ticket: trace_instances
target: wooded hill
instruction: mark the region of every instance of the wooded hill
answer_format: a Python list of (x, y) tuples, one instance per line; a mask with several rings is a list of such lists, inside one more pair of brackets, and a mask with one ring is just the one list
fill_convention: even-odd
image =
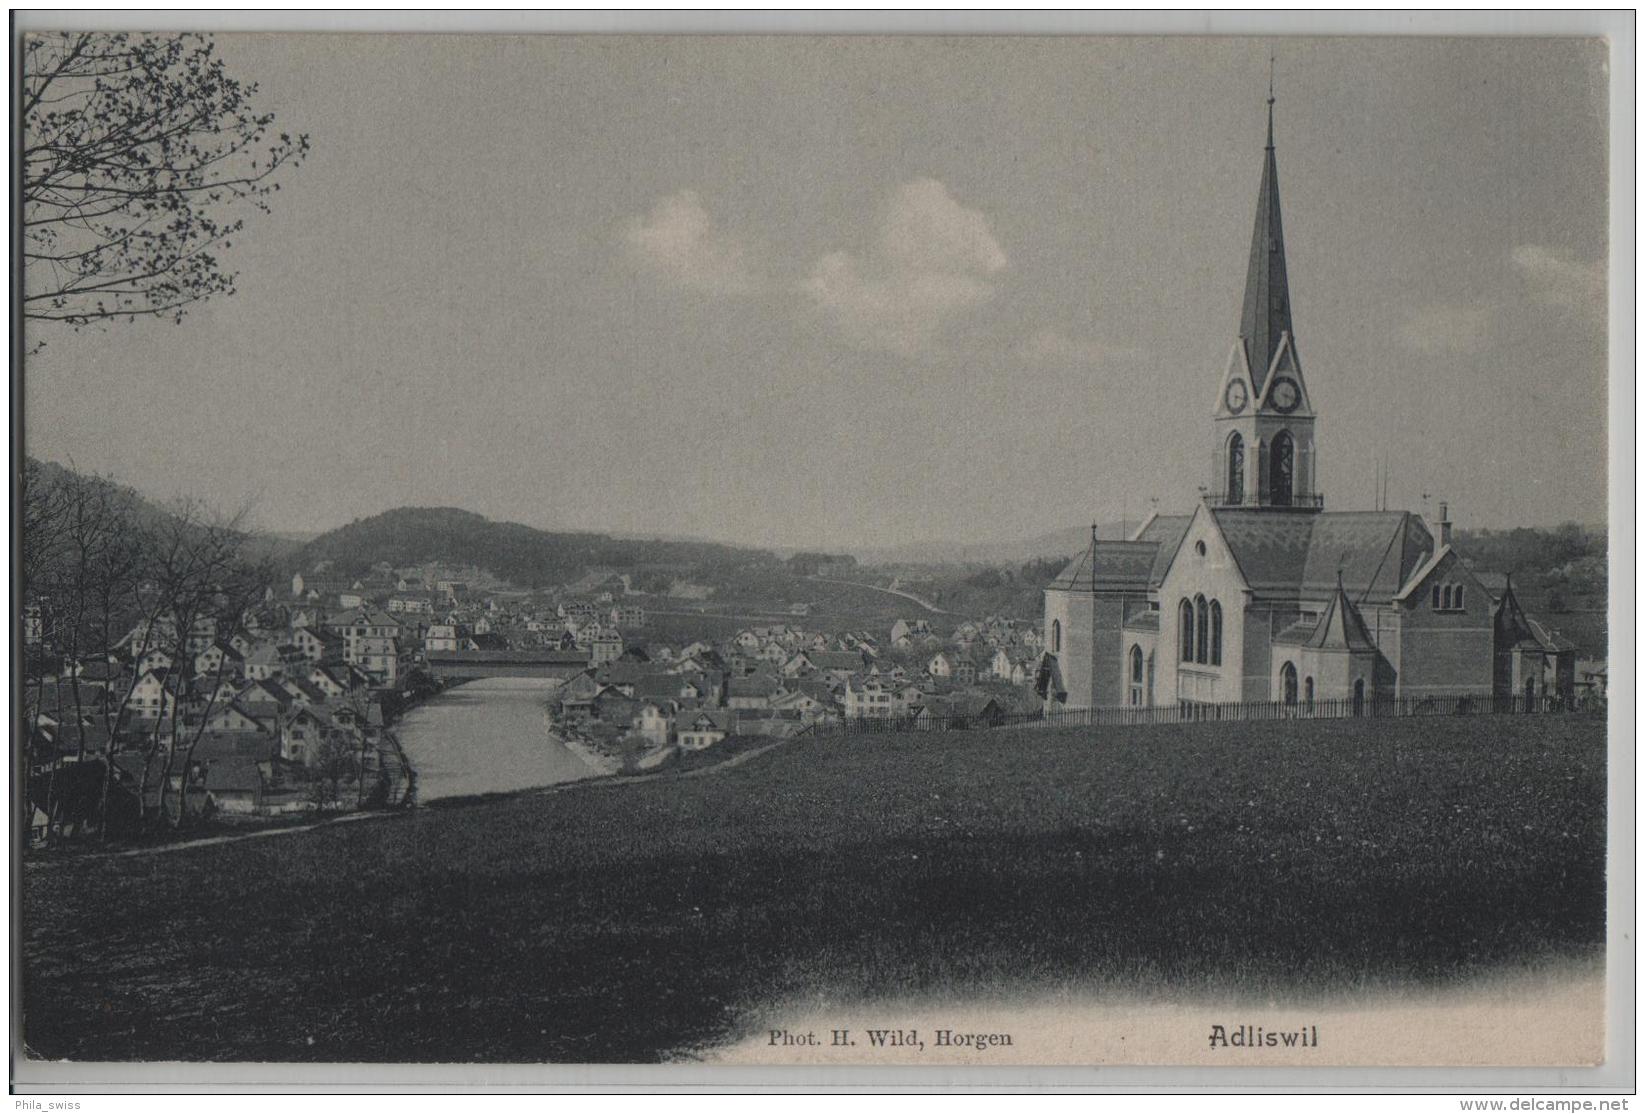
[(660, 580), (663, 587), (676, 576), (716, 582), (742, 568), (775, 568), (779, 560), (771, 552), (696, 541), (621, 538), (599, 533), (545, 531), (517, 523), (493, 521), (475, 513), (448, 507), (427, 508), (409, 507), (383, 512), (320, 535), (301, 547), (290, 561), (294, 568), (306, 572), (329, 561), (331, 570), (346, 575), (361, 575), (380, 562), (399, 568), (429, 563), (477, 568), (519, 587), (534, 588), (570, 583), (594, 569), (637, 573), (642, 580)]

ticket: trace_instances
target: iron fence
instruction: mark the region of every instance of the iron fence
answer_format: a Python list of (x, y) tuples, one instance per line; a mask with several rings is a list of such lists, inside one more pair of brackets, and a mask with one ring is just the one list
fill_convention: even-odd
[(1023, 727), (1113, 727), (1229, 721), (1278, 721), (1319, 719), (1441, 717), (1452, 716), (1566, 714), (1603, 710), (1562, 697), (1502, 696), (1448, 696), (1317, 700), (1296, 702), (1182, 703), (1151, 706), (1118, 706), (1016, 713), (918, 715), (900, 718), (860, 718), (812, 724), (798, 734), (813, 736), (941, 732)]

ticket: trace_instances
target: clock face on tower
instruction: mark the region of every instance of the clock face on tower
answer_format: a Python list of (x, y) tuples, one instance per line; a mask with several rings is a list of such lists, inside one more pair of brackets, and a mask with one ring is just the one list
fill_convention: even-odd
[(1244, 381), (1240, 379), (1234, 379), (1228, 383), (1225, 393), (1225, 405), (1229, 412), (1236, 414), (1241, 412), (1246, 406), (1248, 399), (1248, 392)]
[(1300, 392), (1297, 384), (1293, 379), (1286, 377), (1281, 377), (1274, 382), (1270, 395), (1274, 408), (1282, 413), (1290, 413), (1296, 409), (1300, 401)]

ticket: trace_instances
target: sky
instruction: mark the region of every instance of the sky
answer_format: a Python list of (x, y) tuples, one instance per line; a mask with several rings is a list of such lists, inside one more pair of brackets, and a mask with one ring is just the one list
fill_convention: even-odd
[(224, 255), (239, 289), (170, 321), (30, 333), (47, 346), (25, 366), (25, 440), (29, 453), (112, 475), (156, 497), (186, 494), (253, 511), (265, 529), (313, 533), (398, 506), (453, 506), (532, 525), (838, 550), (944, 539), (986, 543), (1192, 506), (1211, 474), (1211, 413), (1237, 326), (1261, 164), (1270, 51), (1276, 56), (1276, 145), (1297, 344), (1317, 418), (1318, 478), (1330, 510), (1370, 509), (1379, 459), (1391, 462), (1390, 506), (1447, 500), (1459, 528), (1604, 522), (1606, 507), (1606, 68), (1598, 41), (1531, 39), (751, 38), (219, 35), (219, 52), (285, 130), (310, 133), (314, 151)]

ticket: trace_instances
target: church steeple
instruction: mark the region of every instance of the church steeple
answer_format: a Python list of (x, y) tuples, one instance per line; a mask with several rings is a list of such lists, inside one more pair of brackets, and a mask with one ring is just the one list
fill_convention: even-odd
[(1266, 146), (1248, 267), (1240, 330), (1246, 349), (1254, 390), (1260, 397), (1268, 373), (1285, 335), (1292, 332), (1292, 326), (1274, 141), (1273, 118), (1275, 100), (1270, 76)]
[(1232, 345), (1214, 412), (1215, 441), (1208, 495), (1214, 506), (1316, 511), (1324, 505), (1316, 484), (1315, 416), (1303, 375), (1293, 328), (1274, 139), (1274, 93), (1270, 74), (1264, 160), (1247, 270), (1239, 336)]

